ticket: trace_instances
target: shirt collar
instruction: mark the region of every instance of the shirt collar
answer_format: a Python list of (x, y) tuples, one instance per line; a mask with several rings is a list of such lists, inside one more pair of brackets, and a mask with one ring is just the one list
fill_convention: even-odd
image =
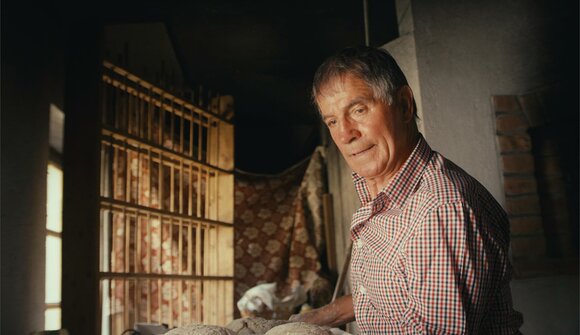
[[(377, 194), (377, 198), (383, 193), (392, 205), (401, 209), (406, 200), (414, 191), (416, 186), (420, 180), (423, 172), (433, 154), (432, 150), (421, 134), (419, 134), (419, 140), (411, 154), (402, 167), (385, 187)], [(360, 201), (363, 206), (373, 200), (367, 185), (365, 178), (353, 172), (352, 175), (356, 190)]]

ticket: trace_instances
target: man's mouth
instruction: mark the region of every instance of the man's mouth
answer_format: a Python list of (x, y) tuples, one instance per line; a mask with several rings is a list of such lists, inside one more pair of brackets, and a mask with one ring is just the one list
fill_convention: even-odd
[(351, 154), (352, 158), (353, 157), (359, 156), (367, 152), (373, 148), (374, 148), (375, 145), (372, 145), (360, 151), (358, 151), (354, 153)]

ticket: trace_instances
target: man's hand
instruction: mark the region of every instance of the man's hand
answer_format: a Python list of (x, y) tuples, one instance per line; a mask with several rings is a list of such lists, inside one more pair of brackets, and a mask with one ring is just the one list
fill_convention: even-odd
[(339, 298), (327, 305), (322, 307), (305, 313), (292, 315), (289, 320), (296, 322), (305, 322), (315, 324), (322, 326), (336, 327), (355, 320), (353, 303), (352, 299), (352, 295), (348, 295)]

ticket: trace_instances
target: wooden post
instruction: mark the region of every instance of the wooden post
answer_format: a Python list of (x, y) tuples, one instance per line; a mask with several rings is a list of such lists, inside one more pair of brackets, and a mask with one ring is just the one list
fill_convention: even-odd
[(332, 194), (328, 193), (324, 193), (322, 198), (323, 202), (323, 217), (325, 229), (326, 243), (326, 249), (328, 266), (329, 270), (335, 272), (337, 271), (336, 256), (335, 239), (335, 235), (333, 215), (333, 209)]
[(101, 24), (88, 20), (84, 22), (72, 23), (68, 38), (67, 51), (65, 100), (64, 109), (66, 113), (63, 167), (64, 175), (63, 200), (62, 267), (63, 271), (62, 300), (62, 327), (67, 329), (71, 334), (100, 334), (101, 320), (99, 301), (99, 196), (99, 156), (100, 138), (99, 127), (101, 118), (99, 114), (99, 90), (101, 79), (101, 67), (100, 46)]

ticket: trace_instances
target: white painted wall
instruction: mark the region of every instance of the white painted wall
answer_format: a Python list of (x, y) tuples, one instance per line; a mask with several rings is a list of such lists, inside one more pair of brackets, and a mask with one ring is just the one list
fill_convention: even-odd
[(459, 1), (438, 1), (418, 0), (412, 2), (412, 8), (418, 67), (420, 82), (425, 137), (433, 148), (462, 167), (477, 179), (503, 204), (504, 198), (495, 139), (494, 117), (491, 107), (491, 96), (495, 94), (521, 94), (547, 84), (554, 80), (550, 68), (553, 63), (547, 45), (549, 24), (555, 19), (542, 1), (515, 0), (507, 1), (496, 0), (488, 1), (469, 0)]

